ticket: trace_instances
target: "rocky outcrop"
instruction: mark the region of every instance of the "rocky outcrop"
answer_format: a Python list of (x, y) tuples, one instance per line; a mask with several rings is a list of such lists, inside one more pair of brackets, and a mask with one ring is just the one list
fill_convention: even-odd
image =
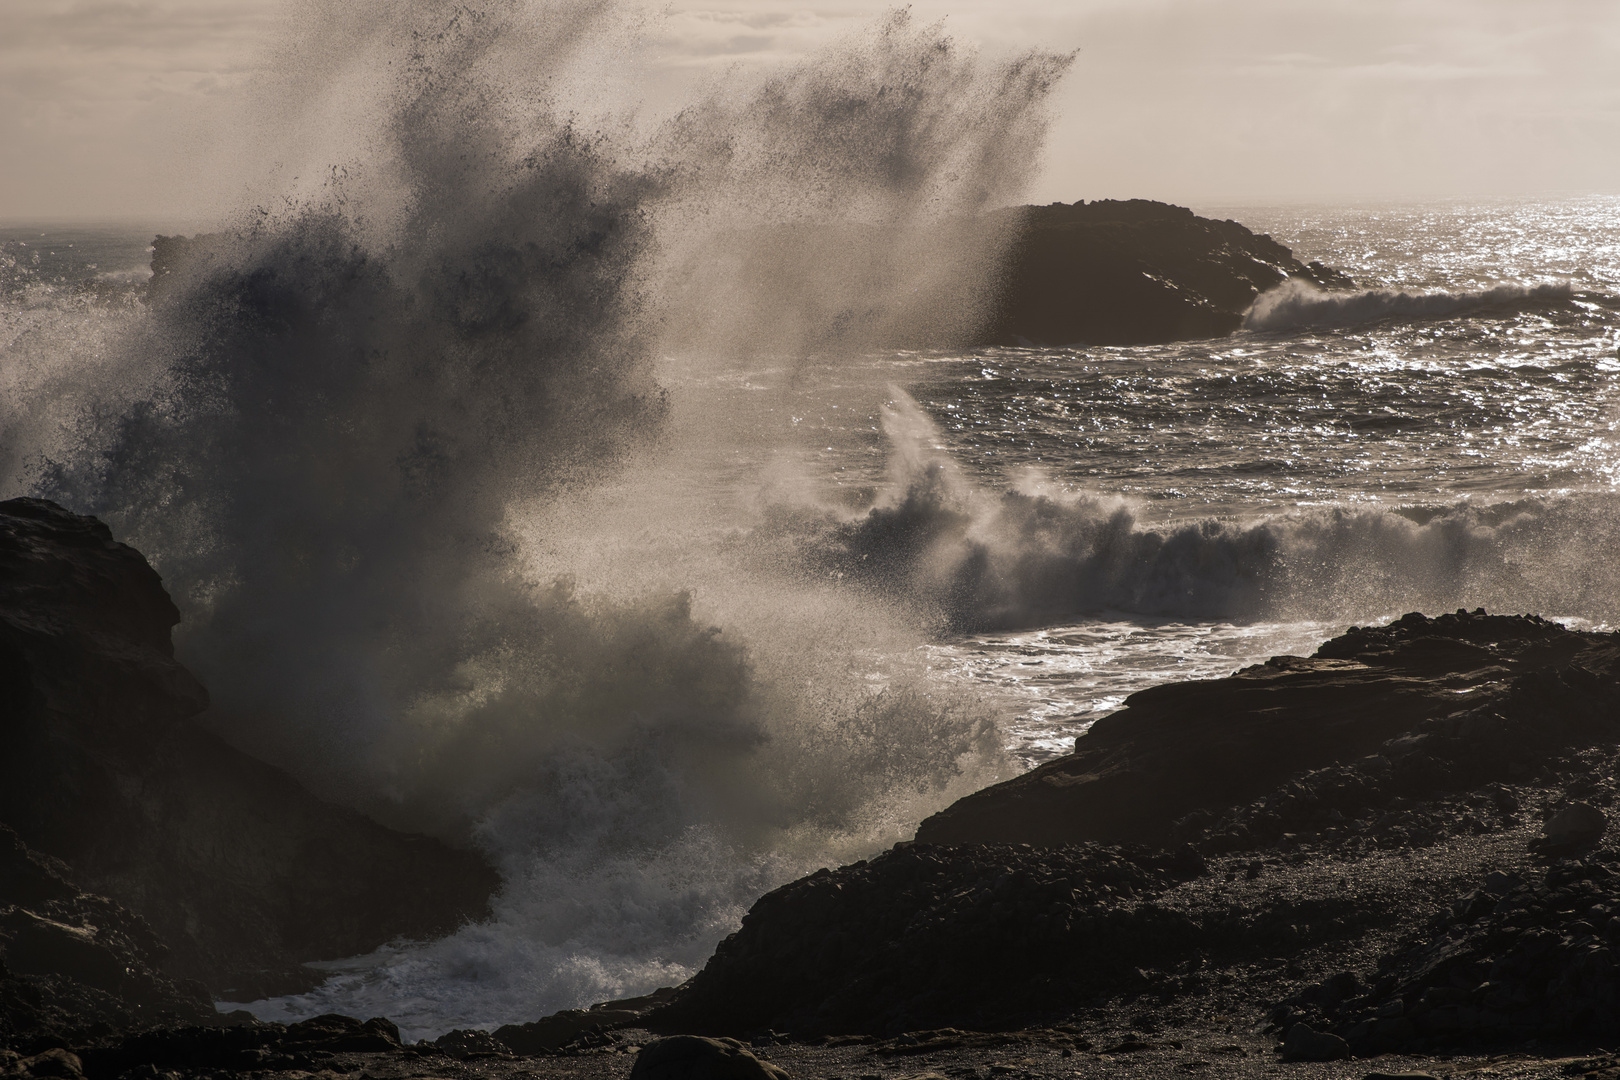
[(1083, 841), (1164, 844), (1230, 833), (1235, 848), (1256, 830), (1280, 834), (1302, 828), (1284, 797), (1253, 812), (1246, 806), (1301, 774), (1336, 769), (1311, 781), (1328, 792), (1291, 800), (1301, 807), (1354, 811), (1357, 793), (1414, 789), (1489, 775), (1509, 778), (1566, 745), (1620, 734), (1620, 635), (1573, 632), (1533, 616), (1503, 617), (1461, 613), (1431, 620), (1414, 613), (1385, 628), (1356, 629), (1323, 645), (1312, 658), (1278, 657), (1224, 679), (1163, 685), (1139, 693), (1077, 740), (1075, 752), (1009, 781), (970, 795), (923, 822), (916, 836), (920, 842), (1058, 844)]
[(197, 723), (207, 693), (173, 657), (169, 634), (179, 617), (155, 573), (136, 550), (114, 540), (104, 525), (41, 500), (19, 499), (0, 505), (0, 815), (28, 846), (67, 862), (81, 886), (112, 898), (141, 917), (170, 949), (164, 970), (200, 981), (228, 1000), (247, 1000), (300, 988), (311, 981), (301, 962), (363, 953), (394, 938), (438, 936), (484, 913), (498, 877), (479, 857), (422, 837), (395, 833), (351, 811), (318, 800), (286, 774), (236, 751)]
[(1608, 850), (1561, 862), (1539, 873), (1490, 873), (1379, 962), (1367, 992), (1346, 995), (1335, 990), (1346, 982), (1343, 975), (1309, 985), (1282, 1004), (1275, 1017), (1279, 1023), (1309, 1022), (1336, 1031), (1359, 1054), (1526, 1039), (1563, 1040), (1581, 1036), (1612, 1036), (1620, 1025), (1620, 918), (1614, 907), (1620, 884), (1620, 853)]
[(1296, 277), (1323, 288), (1353, 288), (1350, 278), (1319, 263), (1301, 264), (1288, 248), (1233, 221), (1217, 221), (1196, 216), (1186, 208), (1143, 200), (1103, 201), (1023, 207), (1003, 212), (1018, 217), (999, 297), (980, 339), (987, 343), (1053, 345), (1134, 345), (1223, 336), (1237, 330), (1258, 294)]
[(1611, 1038), (1620, 1031), (1620, 915), (1613, 902), (1620, 856), (1605, 848), (1609, 812), (1620, 800), (1620, 634), (1577, 633), (1540, 619), (1463, 612), (1434, 619), (1412, 614), (1386, 627), (1353, 629), (1307, 658), (1281, 658), (1225, 679), (1149, 690), (1079, 741), (1076, 754), (1045, 769), (1058, 784), (1010, 782), (959, 802), (910, 843), (867, 862), (810, 876), (765, 896), (674, 1001), (644, 1020), (650, 1028), (748, 1036), (756, 1032), (893, 1034), (946, 1026), (986, 1029), (1055, 1026), (1109, 1014), (1137, 1029), (1218, 1024), (1266, 1004), (1285, 1059), (1319, 1060), (1347, 1053), (1430, 1052), (1502, 1040), (1558, 1037)]
[(146, 922), (109, 898), (87, 894), (74, 883), (65, 864), (26, 847), (11, 829), (0, 825), (0, 1046), (63, 1045), (98, 1037), (110, 1031), (210, 1021), (217, 1015), (202, 985), (173, 981), (158, 968), (165, 949)]
[(762, 897), (675, 1002), (654, 1016), (662, 1029), (744, 1033), (775, 1029), (801, 1036), (856, 1032), (888, 1034), (950, 1025), (979, 1031), (1025, 1026), (1063, 1008), (1057, 1003), (1083, 1000), (1127, 975), (1186, 950), (1198, 928), (1183, 915), (1136, 901), (1204, 872), (1204, 862), (1189, 850), (1176, 857), (1142, 849), (1089, 845), (1044, 850), (902, 845), (874, 859), (799, 880)]

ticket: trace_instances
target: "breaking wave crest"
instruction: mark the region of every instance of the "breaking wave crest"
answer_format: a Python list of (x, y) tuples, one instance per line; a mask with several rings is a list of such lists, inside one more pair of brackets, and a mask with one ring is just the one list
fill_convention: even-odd
[(890, 491), (858, 517), (784, 508), (777, 527), (801, 533), (803, 558), (818, 571), (903, 599), (939, 625), (959, 630), (1007, 629), (1057, 624), (1104, 612), (1193, 619), (1365, 621), (1406, 610), (1447, 610), (1459, 607), (1568, 613), (1603, 620), (1620, 620), (1620, 568), (1604, 554), (1620, 542), (1620, 496), (1596, 494), (1533, 498), (1483, 505), (1465, 502), (1437, 506), (1316, 508), (1269, 516), (1153, 523), (1128, 499), (1056, 492), (1033, 476), (1001, 492), (973, 485), (945, 455), (925, 449), (943, 441), (931, 420), (899, 390), (893, 390), (885, 427), (895, 446)]
[(1573, 299), (1573, 288), (1567, 283), (1546, 283), (1535, 285), (1500, 285), (1485, 290), (1411, 293), (1387, 288), (1352, 292), (1325, 291), (1298, 279), (1291, 279), (1259, 296), (1245, 315), (1244, 329), (1263, 331), (1287, 330), (1314, 327), (1344, 327), (1392, 319), (1437, 319), (1490, 310), (1506, 311), (1564, 303)]

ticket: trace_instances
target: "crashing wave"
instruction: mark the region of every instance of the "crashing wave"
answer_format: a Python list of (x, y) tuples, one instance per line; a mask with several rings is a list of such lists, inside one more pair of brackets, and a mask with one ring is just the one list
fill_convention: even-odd
[(1438, 319), (1485, 310), (1508, 310), (1568, 302), (1574, 297), (1569, 283), (1546, 283), (1534, 285), (1499, 285), (1488, 289), (1456, 292), (1409, 292), (1387, 289), (1352, 292), (1324, 291), (1295, 277), (1258, 297), (1245, 315), (1243, 329), (1260, 331), (1342, 327), (1393, 319)]
[(944, 454), (927, 449), (944, 441), (932, 420), (899, 390), (891, 390), (895, 402), (885, 419), (894, 446), (891, 490), (870, 509), (855, 517), (810, 510), (786, 516), (810, 565), (913, 604), (940, 625), (959, 630), (1004, 629), (1056, 624), (1103, 612), (1208, 620), (1364, 620), (1393, 611), (1468, 608), (1578, 613), (1601, 620), (1620, 620), (1620, 569), (1604, 554), (1620, 542), (1620, 497), (1605, 493), (1524, 499), (1487, 505), (1462, 502), (1436, 507), (1329, 507), (1250, 518), (1150, 522), (1127, 499), (1045, 491), (1038, 483), (995, 492), (971, 483)]

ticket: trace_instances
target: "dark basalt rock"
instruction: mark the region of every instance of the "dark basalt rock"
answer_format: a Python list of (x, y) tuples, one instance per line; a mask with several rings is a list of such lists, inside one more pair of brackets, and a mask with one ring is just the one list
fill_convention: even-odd
[(1563, 1040), (1581, 1036), (1614, 1037), (1620, 1024), (1620, 853), (1606, 850), (1556, 864), (1540, 875), (1492, 873), (1381, 961), (1370, 992), (1352, 995), (1327, 994), (1313, 985), (1281, 1005), (1278, 1016), (1308, 1019), (1343, 1036), (1357, 1054), (1440, 1049), (1454, 1046), (1530, 1039)]
[(196, 1024), (215, 1019), (212, 1001), (201, 985), (172, 980), (158, 969), (165, 950), (146, 922), (112, 900), (83, 892), (74, 884), (64, 863), (27, 848), (12, 830), (0, 824), (0, 1044), (36, 1049), (99, 1036), (109, 1031), (169, 1024)]
[(529, 1055), (559, 1053), (582, 1040), (590, 1042), (614, 1028), (634, 1024), (654, 1010), (676, 999), (679, 992), (674, 988), (663, 988), (646, 995), (596, 1004), (587, 1009), (567, 1009), (529, 1023), (504, 1025), (493, 1031), (493, 1038), (503, 1047), (518, 1054)]
[[(1385, 628), (1356, 629), (1323, 645), (1312, 658), (1278, 657), (1219, 680), (1162, 685), (1138, 693), (1076, 741), (1075, 753), (961, 800), (921, 823), (916, 839), (932, 843), (1008, 843), (1133, 842), (1161, 845), (1225, 835), (1225, 850), (1242, 847), (1257, 830), (1271, 836), (1299, 830), (1317, 813), (1355, 813), (1362, 801), (1510, 777), (1563, 747), (1620, 734), (1620, 635), (1574, 632), (1532, 616), (1506, 617), (1460, 613), (1431, 620), (1414, 613)], [(1295, 779), (1307, 787), (1298, 793), (1273, 792)], [(1192, 815), (1195, 828), (1176, 823)]]
[[(1503, 1040), (1620, 1033), (1619, 856), (1601, 850), (1526, 877), (1525, 868), (1598, 843), (1608, 808), (1620, 803), (1620, 635), (1573, 632), (1538, 618), (1459, 613), (1434, 619), (1412, 614), (1386, 627), (1357, 629), (1323, 645), (1313, 659), (1281, 658), (1226, 679), (1149, 690), (1079, 741), (1080, 778), (1031, 799), (1016, 781), (959, 802), (955, 845), (905, 844), (868, 862), (810, 876), (765, 896), (672, 1003), (642, 1021), (655, 1030), (741, 1035), (764, 1031), (887, 1035), (948, 1025), (988, 1030), (1071, 1023), (1082, 1013), (1127, 1009), (1136, 1028), (1280, 1002), (1270, 1017), (1286, 1058), (1302, 1060)], [(1141, 837), (1152, 848), (1096, 842)], [(1039, 844), (986, 842), (984, 836), (1039, 840)]]
[(1145, 200), (1103, 201), (1023, 207), (1004, 212), (1018, 217), (1000, 296), (981, 338), (985, 343), (1055, 345), (1133, 345), (1222, 336), (1237, 330), (1258, 294), (1296, 276), (1324, 288), (1352, 288), (1351, 279), (1318, 263), (1302, 264), (1286, 247), (1235, 222), (1200, 218), (1184, 208)]
[(713, 1039), (687, 1035), (678, 1035), (653, 1041), (640, 1051), (630, 1073), (631, 1080), (787, 1080), (787, 1074), (781, 1069), (758, 1058), (735, 1039)]
[[(38, 499), (0, 502), (0, 817), (29, 847), (66, 861), (83, 888), (112, 898), (142, 917), (170, 949), (165, 971), (200, 980), (228, 1000), (249, 1000), (310, 985), (302, 961), (360, 954), (397, 937), (433, 937), (485, 913), (498, 876), (477, 856), (424, 837), (398, 834), (354, 812), (315, 799), (291, 777), (232, 748), (196, 723), (208, 695), (174, 658), (168, 633), (179, 617), (155, 573), (136, 550), (114, 540), (105, 525)], [(19, 925), (30, 956), (52, 951), (64, 964), (79, 964), (63, 931)], [(52, 888), (24, 870), (17, 889)]]
[(1041, 850), (990, 846), (943, 848), (917, 844), (900, 846), (872, 860), (802, 879), (764, 896), (674, 1003), (654, 1013), (647, 1024), (657, 1030), (749, 1032), (771, 1029), (802, 1035), (855, 1032), (885, 1034), (948, 1026), (987, 1031), (1028, 1025), (1062, 1005), (1126, 977), (1148, 981), (1140, 970), (1185, 953), (1200, 931), (1186, 916), (1139, 901), (1203, 871), (1203, 861), (1190, 851), (1174, 856), (1142, 849), (1090, 845)]

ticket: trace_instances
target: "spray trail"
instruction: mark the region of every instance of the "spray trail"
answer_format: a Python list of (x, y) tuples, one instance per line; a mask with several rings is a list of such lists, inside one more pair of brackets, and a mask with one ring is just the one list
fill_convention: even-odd
[[(209, 237), (164, 243), (145, 313), (104, 353), (61, 359), (27, 388), (55, 410), (50, 430), (7, 416), (9, 482), (101, 516), (153, 559), (184, 613), (177, 649), (213, 692), (209, 721), (232, 741), (391, 823), (481, 845), (506, 874), (496, 921), (435, 945), (391, 951), (307, 998), (258, 1006), (277, 1019), (335, 1009), (388, 1013), (418, 1036), (467, 1022), (492, 1025), (680, 979), (765, 883), (894, 836), (972, 778), (995, 775), (1002, 762), (988, 718), (938, 693), (907, 662), (855, 663), (838, 642), (794, 630), (739, 640), (723, 598), (616, 586), (611, 572), (581, 593), (566, 573), (526, 574), (523, 537), (546, 534), (556, 509), (658, 455), (669, 407), (652, 365), (670, 347), (698, 359), (736, 348), (860, 348), (923, 316), (899, 303), (924, 279), (958, 298), (966, 320), (995, 267), (995, 237), (951, 222), (1016, 193), (1040, 144), (1046, 92), (1068, 61), (1039, 55), (991, 65), (901, 15), (786, 72), (721, 87), (649, 131), (588, 94), (634, 33), (635, 11), (609, 3), (395, 4), (381, 1), (310, 11), (283, 47), (284, 72), (261, 86), (263, 134), (305, 177)], [(857, 605), (852, 617), (898, 639), (915, 631)], [(800, 612), (818, 607), (822, 591), (780, 583)], [(988, 256), (927, 261), (970, 241)]]

